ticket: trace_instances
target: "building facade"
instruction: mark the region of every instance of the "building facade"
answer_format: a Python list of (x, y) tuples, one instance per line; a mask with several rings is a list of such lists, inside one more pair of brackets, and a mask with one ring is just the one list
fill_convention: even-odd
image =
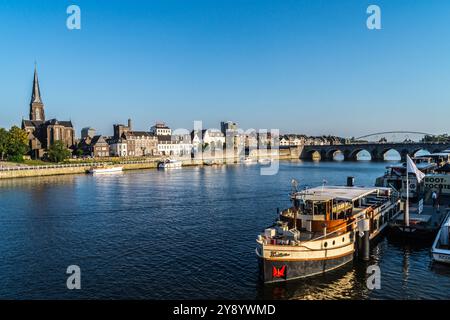
[(128, 125), (116, 124), (113, 127), (114, 135), (110, 142), (111, 155), (118, 156), (138, 157), (145, 156), (153, 156), (158, 154), (158, 140), (156, 136), (149, 132), (132, 130), (132, 124), (131, 119), (128, 119)]
[(150, 128), (150, 133), (151, 133), (156, 136), (171, 136), (172, 134), (172, 130), (164, 123), (156, 123), (155, 125)]

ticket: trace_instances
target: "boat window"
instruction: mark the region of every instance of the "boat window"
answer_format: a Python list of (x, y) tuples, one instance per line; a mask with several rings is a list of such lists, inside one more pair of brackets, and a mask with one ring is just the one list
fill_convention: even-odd
[(345, 237), (343, 237), (342, 240), (342, 242), (345, 242)]
[(324, 244), (325, 249), (328, 245), (328, 243), (326, 241)]

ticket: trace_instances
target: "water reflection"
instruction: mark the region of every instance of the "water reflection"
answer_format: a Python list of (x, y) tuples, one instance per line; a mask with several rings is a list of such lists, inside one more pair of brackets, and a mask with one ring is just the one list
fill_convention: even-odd
[(323, 275), (314, 276), (309, 278), (295, 280), (284, 283), (271, 284), (259, 287), (260, 298), (271, 299), (294, 299), (298, 300), (347, 299), (360, 299), (368, 297), (368, 289), (366, 288), (365, 281), (366, 278), (364, 264), (355, 261), (350, 263), (342, 268), (335, 270)]

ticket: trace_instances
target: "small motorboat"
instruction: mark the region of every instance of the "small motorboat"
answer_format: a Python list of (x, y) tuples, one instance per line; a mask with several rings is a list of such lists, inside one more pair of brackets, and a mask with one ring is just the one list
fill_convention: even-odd
[(256, 160), (252, 158), (245, 158), (243, 161), (244, 164), (255, 164), (256, 162)]
[(437, 235), (432, 247), (432, 254), (433, 260), (439, 262), (443, 263), (450, 264), (450, 242), (449, 237), (450, 239), (450, 211), (449, 211)]
[(89, 171), (89, 173), (94, 174), (101, 174), (116, 173), (124, 171), (122, 166), (104, 165), (99, 165), (101, 166), (96, 166), (91, 168)]
[(182, 166), (182, 161), (173, 159), (167, 159), (159, 163), (158, 164), (158, 168), (162, 169), (166, 169), (181, 168)]
[(262, 165), (267, 165), (271, 164), (271, 159), (267, 158), (262, 158), (258, 160), (258, 163)]

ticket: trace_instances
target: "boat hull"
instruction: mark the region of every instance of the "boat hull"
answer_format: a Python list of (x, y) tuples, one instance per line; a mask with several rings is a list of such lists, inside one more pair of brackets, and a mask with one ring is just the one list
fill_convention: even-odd
[(162, 163), (158, 164), (158, 168), (161, 169), (177, 169), (182, 167), (182, 163), (180, 162), (171, 162), (169, 163)]
[(270, 260), (259, 258), (260, 273), (262, 280), (266, 283), (282, 282), (297, 279), (309, 277), (325, 273), (343, 266), (353, 260), (354, 254), (352, 252), (342, 256), (320, 260), (302, 260), (298, 261), (284, 260)]
[(89, 173), (94, 174), (103, 174), (118, 173), (123, 171), (123, 167), (113, 167), (115, 168), (99, 169), (93, 169), (89, 170)]
[(441, 263), (449, 264), (450, 266), (450, 251), (446, 250), (449, 252), (447, 253), (432, 252), (432, 256), (434, 261)]

